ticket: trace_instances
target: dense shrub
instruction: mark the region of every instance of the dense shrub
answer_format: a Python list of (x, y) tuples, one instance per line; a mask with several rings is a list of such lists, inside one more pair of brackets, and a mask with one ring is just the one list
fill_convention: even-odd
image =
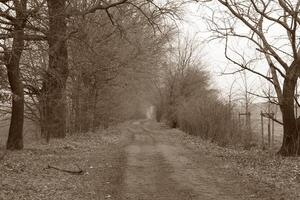
[(199, 136), (206, 139), (216, 142), (220, 144), (225, 145), (232, 142), (236, 139), (236, 123), (234, 123), (234, 120), (231, 115), (231, 109), (229, 105), (223, 103), (219, 100), (212, 96), (203, 96), (205, 97), (193, 98), (184, 103), (178, 107), (178, 113), (177, 117), (178, 123), (178, 127), (184, 131), (190, 134)]
[(204, 70), (200, 68), (189, 66), (182, 71), (177, 69), (169, 70), (165, 77), (165, 83), (160, 89), (162, 94), (157, 104), (157, 120), (164, 120), (171, 128), (178, 128), (190, 134), (199, 136), (206, 139), (219, 143), (221, 145), (225, 145), (231, 143), (236, 143), (240, 141), (237, 129), (237, 124), (235, 119), (233, 119), (232, 110), (231, 106), (226, 103), (219, 98), (216, 90), (211, 90), (209, 83), (210, 81), (208, 73)]

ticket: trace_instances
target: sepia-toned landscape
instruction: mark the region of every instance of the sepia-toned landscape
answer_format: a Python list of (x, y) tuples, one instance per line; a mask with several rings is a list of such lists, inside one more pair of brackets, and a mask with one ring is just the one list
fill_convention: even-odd
[(299, 101), (300, 51), (300, 0), (294, 0), (58, 0), (0, 0), (0, 200), (229, 200), (300, 200), (300, 105)]

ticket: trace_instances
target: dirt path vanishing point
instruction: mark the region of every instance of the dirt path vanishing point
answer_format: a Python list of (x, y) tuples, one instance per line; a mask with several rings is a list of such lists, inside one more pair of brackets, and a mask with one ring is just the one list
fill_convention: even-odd
[(170, 130), (166, 130), (159, 128), (158, 124), (149, 121), (143, 122), (136, 122), (128, 129), (133, 135), (133, 141), (125, 148), (126, 156), (126, 165), (123, 177), (122, 195), (122, 200), (195, 200), (226, 200), (257, 199), (242, 186), (242, 181), (238, 178), (227, 174), (224, 169), (225, 164), (208, 156), (193, 152), (193, 150), (187, 148), (175, 139), (177, 134)]

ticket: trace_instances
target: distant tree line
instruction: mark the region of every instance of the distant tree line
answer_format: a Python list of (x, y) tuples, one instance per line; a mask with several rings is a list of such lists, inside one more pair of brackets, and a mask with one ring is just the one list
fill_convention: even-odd
[(157, 114), (158, 121), (164, 121), (174, 128), (179, 128), (190, 134), (199, 136), (205, 139), (224, 145), (230, 144), (234, 142), (242, 142), (235, 139), (241, 134), (237, 132), (237, 124), (234, 120), (231, 105), (227, 103), (218, 95), (218, 91), (212, 88), (211, 83), (210, 76), (201, 57), (200, 46), (195, 37), (182, 37), (172, 48), (172, 53), (165, 62), (168, 68), (166, 68), (162, 77), (160, 87), (158, 87)]

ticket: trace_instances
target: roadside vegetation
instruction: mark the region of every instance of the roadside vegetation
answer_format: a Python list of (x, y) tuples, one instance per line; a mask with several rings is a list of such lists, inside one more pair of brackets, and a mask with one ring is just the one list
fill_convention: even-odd
[(44, 145), (37, 141), (27, 143), (26, 148), (22, 151), (11, 152), (1, 157), (0, 166), (0, 200), (6, 200), (8, 199), (13, 200), (28, 199), (32, 200), (43, 199), (57, 199), (61, 200), (68, 199), (84, 199), (88, 200), (95, 199), (108, 199), (112, 197), (115, 199), (120, 199), (120, 188), (122, 184), (123, 169), (126, 164), (123, 147), (128, 144), (130, 138), (130, 134), (126, 132), (126, 123), (106, 130), (70, 136), (63, 140), (53, 139), (48, 145)]
[[(265, 189), (256, 192), (270, 191), (269, 198), (299, 199), (300, 168), (299, 93), (298, 81), (300, 74), (299, 42), (300, 20), (299, 13), (300, 3), (292, 1), (253, 0), (175, 1), (121, 0), (117, 1), (65, 0), (5, 0), (0, 3), (0, 199), (47, 199), (50, 195), (54, 199), (89, 199), (118, 197), (119, 193), (113, 189), (121, 186), (124, 163), (123, 148), (131, 138), (127, 123), (142, 119), (155, 120), (168, 127), (166, 131), (182, 130), (177, 138), (194, 150), (231, 163), (228, 167), (247, 181), (255, 181)], [(203, 58), (204, 41), (197, 36), (181, 30), (187, 5), (201, 5), (198, 12), (205, 10), (204, 20), (210, 32), (210, 38), (203, 38), (207, 41), (217, 40), (224, 48), (224, 54), (230, 66), (227, 71), (222, 73), (233, 77), (229, 91), (222, 91), (213, 84), (212, 66)], [(256, 84), (261, 83), (260, 89), (253, 89), (249, 84), (249, 73)], [(253, 105), (258, 102), (263, 106), (254, 112)], [(94, 183), (91, 174), (99, 176), (100, 182)], [(95, 173), (91, 160), (100, 168)], [(237, 90), (242, 91), (238, 98), (233, 96)], [(95, 194), (94, 184), (99, 188)]]
[[(206, 140), (193, 136), (182, 134), (181, 139), (186, 146), (212, 157), (217, 158), (227, 163), (224, 167), (225, 172), (227, 170), (234, 174), (239, 176), (243, 179), (243, 183), (258, 196), (262, 196), (262, 199), (288, 199), (295, 200), (300, 198), (299, 188), (300, 178), (300, 159), (293, 157), (286, 158), (286, 157), (277, 156), (259, 148), (253, 148), (250, 150), (246, 150), (243, 148), (234, 148), (222, 147)], [(255, 182), (255, 186), (252, 186), (253, 182)]]
[(166, 62), (168, 66), (163, 73), (164, 75), (161, 81), (161, 85), (158, 89), (157, 106), (157, 120), (166, 122), (171, 128), (178, 128), (188, 133), (219, 144), (224, 145), (236, 143), (242, 143), (241, 133), (237, 133), (237, 124), (233, 116), (233, 107), (222, 99), (218, 93), (218, 91), (211, 86), (211, 80), (208, 68), (201, 57), (200, 45), (196, 38), (186, 38), (183, 40), (179, 40), (173, 48), (172, 54)]
[[(24, 119), (29, 120), (40, 129), (39, 137), (48, 142), (53, 138), (64, 138), (68, 135), (93, 131), (128, 120), (146, 117), (148, 107), (156, 108), (156, 120), (166, 122), (172, 127), (177, 127), (189, 133), (217, 143), (223, 146), (241, 143), (247, 149), (259, 144), (258, 136), (251, 127), (250, 108), (253, 96), (266, 100), (271, 104), (276, 104), (280, 111), (279, 118), (271, 110), (261, 115), (269, 119), (268, 126), (273, 122), (283, 125), (283, 137), (279, 154), (286, 156), (297, 156), (299, 135), (296, 120), (298, 116), (297, 86), (298, 74), (297, 41), (291, 38), (296, 38), (298, 23), (298, 6), (284, 2), (275, 3), (271, 1), (267, 4), (260, 2), (258, 7), (253, 1), (241, 3), (243, 9), (239, 7), (239, 0), (234, 1), (198, 2), (212, 8), (218, 7), (215, 11), (204, 9), (207, 16), (203, 19), (207, 24), (211, 33), (211, 40), (217, 39), (224, 44), (225, 56), (230, 63), (238, 69), (225, 73), (242, 76), (244, 87), (244, 97), (235, 102), (233, 95), (235, 78), (230, 88), (228, 101), (224, 96), (224, 92), (212, 86), (210, 67), (201, 56), (202, 42), (197, 36), (180, 30), (186, 6), (194, 2), (181, 2), (173, 1), (162, 3), (121, 1), (105, 5), (97, 1), (34, 1), (2, 1), (4, 11), (1, 15), (1, 61), (0, 72), (1, 80), (0, 84), (1, 120), (9, 120), (9, 128), (5, 148), (11, 150), (19, 150), (24, 148)], [(268, 21), (274, 21), (282, 29), (293, 34), (279, 39), (287, 46), (285, 54), (266, 32)], [(249, 41), (249, 51), (255, 50), (254, 54), (239, 54), (238, 50), (230, 49), (235, 43), (230, 41), (234, 38)], [(252, 90), (248, 84), (248, 72), (267, 81), (261, 90)], [(280, 9), (288, 14), (278, 21), (267, 11), (269, 9), (278, 14)], [(264, 75), (265, 69), (256, 69), (254, 62), (260, 67), (263, 62), (270, 72)], [(237, 117), (237, 104), (242, 104), (246, 109)], [(241, 27), (250, 31), (256, 37), (250, 38), (246, 36)], [(224, 14), (228, 21), (224, 22), (219, 16)], [(248, 13), (256, 13), (259, 17), (252, 18)], [(241, 118), (244, 114), (246, 123), (241, 125)], [(295, 21), (292, 28), (286, 24), (290, 21)]]

